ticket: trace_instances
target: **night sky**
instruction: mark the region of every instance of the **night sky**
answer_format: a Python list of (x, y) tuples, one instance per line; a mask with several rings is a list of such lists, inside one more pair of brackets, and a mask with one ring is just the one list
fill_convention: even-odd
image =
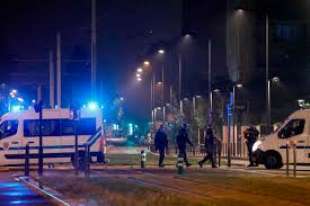
[[(0, 50), (1, 82), (7, 83), (11, 88), (15, 87), (26, 93), (33, 98), (35, 94), (35, 88), (38, 83), (48, 86), (48, 66), (47, 61), (49, 49), (55, 51), (56, 43), (56, 33), (60, 31), (62, 35), (63, 69), (64, 91), (67, 97), (87, 99), (90, 75), (90, 66), (89, 62), (90, 56), (90, 0), (3, 0), (1, 4), (1, 27)], [(179, 34), (181, 29), (181, 1), (177, 0), (163, 1), (137, 0), (125, 1), (121, 0), (105, 1), (97, 0), (98, 73), (98, 90), (104, 101), (117, 94), (128, 96), (129, 75), (133, 76), (139, 60), (146, 52), (152, 43), (162, 40), (169, 40)], [(128, 98), (128, 104), (137, 104), (129, 101), (138, 97)], [(68, 104), (73, 100), (62, 99)], [(71, 60), (87, 60), (78, 63)]]
[[(97, 0), (97, 63), (98, 73), (97, 82), (98, 94), (100, 101), (107, 105), (115, 95), (125, 96), (126, 102), (126, 110), (129, 117), (146, 120), (149, 116), (149, 86), (146, 80), (139, 85), (135, 80), (135, 70), (144, 59), (152, 57), (149, 52), (154, 45), (164, 41), (168, 46), (176, 45), (175, 39), (180, 38), (184, 29), (194, 34), (195, 39), (187, 49), (184, 59), (184, 85), (183, 97), (190, 97), (195, 94), (205, 94), (207, 90), (207, 45), (208, 39), (213, 39), (213, 61), (214, 76), (227, 75), (226, 54), (226, 0), (184, 0), (185, 4), (180, 0)], [(5, 83), (11, 88), (17, 88), (28, 99), (35, 98), (37, 84), (42, 84), (44, 88), (44, 96), (48, 98), (48, 64), (47, 60), (49, 51), (55, 52), (56, 42), (56, 33), (60, 31), (62, 36), (63, 80), (63, 105), (70, 105), (73, 101), (86, 102), (90, 97), (90, 12), (91, 0), (2, 0), (0, 4), (1, 19), (0, 48), (0, 82)], [(309, 6), (309, 1), (297, 1), (293, 3), (289, 0), (283, 1), (277, 0), (269, 1), (257, 1), (257, 9), (263, 11), (268, 7), (271, 20), (271, 73), (277, 75), (279, 70), (286, 81), (290, 81), (290, 74), (298, 74), (292, 69), (297, 67), (296, 62), (308, 61), (304, 51), (308, 51), (301, 43), (302, 49), (290, 49), (295, 43), (286, 42), (288, 46), (283, 48), (272, 35), (277, 35), (277, 25), (283, 21), (306, 21), (310, 18), (307, 13)], [(264, 32), (263, 28), (264, 17), (257, 12), (257, 31), (253, 37), (258, 39), (257, 46), (257, 72), (263, 79), (264, 61), (260, 62), (259, 58), (264, 57)], [(169, 63), (167, 67), (167, 77), (172, 85), (176, 85), (176, 57), (168, 49)], [(257, 76), (252, 86), (254, 92), (259, 88), (259, 94), (254, 93), (260, 98), (264, 98), (263, 84), (255, 84), (255, 81), (264, 82)], [(305, 77), (306, 67), (302, 64), (300, 67), (305, 69), (305, 73), (299, 72), (300, 76)], [(291, 97), (293, 99), (306, 94), (306, 92)], [(157, 81), (161, 75), (157, 70)], [(234, 1), (243, 3), (247, 1)]]

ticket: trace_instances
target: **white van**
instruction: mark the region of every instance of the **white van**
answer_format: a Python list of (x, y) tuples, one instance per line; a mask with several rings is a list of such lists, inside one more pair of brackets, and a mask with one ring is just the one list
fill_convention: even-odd
[[(103, 149), (104, 145), (102, 118), (102, 112), (99, 108), (91, 110), (87, 108), (83, 108), (80, 115), (80, 119), (76, 122), (70, 118), (72, 116), (69, 109), (43, 109), (42, 131), (43, 141), (43, 145), (44, 163), (69, 162), (73, 161), (75, 149), (75, 127), (77, 122), (78, 144), (79, 150), (84, 151), (84, 144), (87, 143), (90, 145), (90, 150), (92, 158), (97, 157), (97, 161), (103, 161), (104, 157)], [(25, 153), (25, 149), (27, 142), (30, 146), (30, 164), (38, 164), (39, 134), (39, 114), (32, 109), (23, 111), (11, 112), (6, 114), (1, 117), (0, 126), (0, 165), (19, 165), (24, 163)]]
[[(304, 110), (299, 110), (290, 115), (285, 121), (282, 126), (278, 128), (275, 132), (269, 135), (263, 137), (258, 140), (254, 145), (252, 149), (254, 153), (257, 158), (258, 162), (264, 164), (267, 169), (277, 169), (281, 168), (286, 161), (286, 152), (287, 144), (296, 144), (296, 158), (297, 164), (310, 164), (310, 109), (306, 109)], [(290, 149), (289, 158), (289, 162), (292, 163), (293, 159), (292, 151)]]

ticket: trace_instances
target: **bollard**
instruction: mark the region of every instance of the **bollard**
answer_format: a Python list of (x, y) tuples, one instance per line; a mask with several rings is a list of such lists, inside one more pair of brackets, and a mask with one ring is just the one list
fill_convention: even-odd
[(24, 170), (24, 174), (27, 178), (29, 175), (29, 145), (27, 142), (25, 149), (25, 159)]
[(182, 154), (178, 154), (177, 159), (177, 163), (176, 168), (177, 166), (177, 172), (180, 176), (181, 175), (184, 173), (184, 159)]
[(218, 167), (221, 167), (221, 161), (222, 149), (222, 145), (220, 142), (217, 148), (218, 158)]
[(289, 176), (289, 146), (290, 145), (286, 144), (286, 176)]
[(141, 159), (140, 164), (142, 169), (145, 168), (146, 164), (146, 154), (144, 150), (141, 150), (140, 157), (140, 161)]
[(293, 144), (293, 174), (295, 178), (296, 176), (296, 144)]

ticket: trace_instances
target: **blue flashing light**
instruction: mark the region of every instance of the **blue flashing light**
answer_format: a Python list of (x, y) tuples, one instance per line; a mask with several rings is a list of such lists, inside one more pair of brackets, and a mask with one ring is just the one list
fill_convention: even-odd
[(11, 107), (11, 111), (14, 112), (20, 112), (23, 108), (23, 106), (19, 105), (14, 105)]
[(97, 110), (98, 108), (98, 104), (95, 102), (89, 102), (87, 106), (89, 110)]

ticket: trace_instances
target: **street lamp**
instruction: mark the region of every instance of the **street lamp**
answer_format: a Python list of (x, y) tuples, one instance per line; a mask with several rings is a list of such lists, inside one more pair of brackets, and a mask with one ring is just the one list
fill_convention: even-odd
[(298, 102), (298, 106), (302, 109), (303, 109), (305, 104), (305, 100), (303, 99), (298, 99), (297, 102)]
[(143, 70), (140, 66), (138, 69), (137, 67), (137, 72), (140, 73), (144, 72), (143, 71)]
[(158, 52), (160, 54), (164, 54), (165, 52), (165, 50), (163, 49), (159, 49)]
[(144, 66), (149, 66), (150, 64), (151, 63), (147, 60), (146, 60), (143, 62)]
[(142, 80), (141, 76), (140, 78), (139, 76), (137, 79), (138, 82), (141, 82)]
[(272, 78), (267, 81), (267, 123), (268, 129), (271, 128), (272, 125), (271, 120), (271, 84), (274, 83), (276, 84), (280, 82), (280, 78), (278, 77), (274, 77)]
[(139, 74), (138, 72), (136, 75), (137, 78), (140, 78), (141, 76), (140, 72)]
[[(267, 124), (269, 128), (271, 125), (270, 113), (269, 106), (269, 89), (270, 85), (269, 79), (270, 81), (269, 74), (269, 40), (270, 36), (269, 31), (270, 29), (269, 16), (267, 12), (265, 12), (265, 64), (265, 84), (266, 100), (267, 118)], [(236, 8), (237, 14), (240, 14), (244, 12), (244, 11), (248, 11), (250, 9), (240, 8)]]
[(220, 89), (214, 89), (213, 92), (216, 93), (220, 93), (221, 92)]
[[(231, 96), (231, 100), (232, 110), (231, 121), (233, 128), (233, 141), (235, 141), (235, 111), (236, 89), (239, 89), (243, 87), (244, 86), (240, 83), (238, 83), (233, 85)], [(227, 163), (230, 168), (231, 164), (231, 139), (230, 124), (228, 124), (228, 152), (227, 150), (228, 156), (227, 154), (228, 158), (226, 159), (228, 159)], [(229, 120), (228, 122), (230, 122)]]

